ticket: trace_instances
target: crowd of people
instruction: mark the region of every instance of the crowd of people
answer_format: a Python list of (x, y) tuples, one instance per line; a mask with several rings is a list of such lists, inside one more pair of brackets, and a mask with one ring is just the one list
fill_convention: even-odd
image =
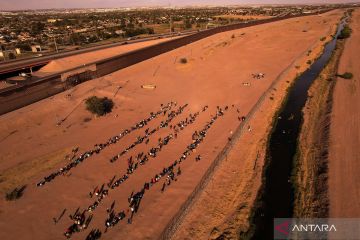
[[(93, 212), (108, 194), (109, 190), (115, 188), (128, 179), (131, 174), (137, 169), (137, 166), (145, 164), (149, 160), (148, 156), (152, 157), (156, 157), (156, 153), (161, 150), (164, 146), (168, 144), (170, 140), (174, 138), (174, 134), (179, 132), (185, 129), (185, 127), (193, 123), (199, 115), (200, 111), (193, 114), (191, 112), (189, 116), (169, 128), (174, 132), (163, 138), (159, 138), (157, 147), (151, 147), (147, 154), (143, 152), (137, 154), (133, 159), (132, 155), (128, 160), (128, 166), (127, 173), (116, 180), (116, 176), (112, 177), (107, 184), (103, 184), (99, 187), (95, 187), (89, 194), (90, 198), (96, 197), (96, 199), (83, 213), (79, 215), (77, 210), (74, 217), (70, 219), (78, 219), (78, 215), (81, 216), (80, 221), (74, 222), (67, 230), (64, 234), (66, 237), (70, 238), (74, 232), (78, 232), (84, 229), (83, 224), (83, 220), (85, 217), (85, 212)], [(172, 168), (164, 168), (162, 173), (158, 175), (148, 183), (144, 183), (144, 188), (140, 191), (134, 194), (129, 197), (129, 212), (131, 213), (127, 221), (130, 225), (132, 222), (132, 218), (139, 208), (141, 199), (146, 190), (149, 190), (151, 185), (160, 180), (165, 174), (169, 173), (169, 179), (168, 185), (174, 179), (175, 175), (173, 172), (171, 175)], [(115, 226), (119, 222), (126, 217), (125, 211), (120, 211), (119, 213), (115, 213), (112, 206), (108, 212), (108, 217), (105, 222), (106, 229)], [(182, 112), (186, 105), (184, 105), (176, 111), (172, 111), (168, 116), (168, 120), (173, 118)], [(161, 121), (166, 125), (162, 125), (165, 127), (170, 123), (166, 121)], [(205, 106), (202, 110), (203, 113), (209, 107)], [(179, 168), (177, 174), (181, 175), (181, 171)]]
[[(185, 104), (185, 105), (179, 107), (176, 111), (174, 110), (169, 113), (166, 120), (161, 122), (159, 126), (150, 131), (149, 128), (145, 130), (145, 135), (143, 136), (138, 136), (136, 141), (126, 148), (121, 152), (110, 159), (110, 162), (114, 162), (118, 160), (119, 158), (125, 154), (130, 150), (139, 144), (141, 144), (145, 140), (149, 139), (149, 137), (157, 131), (168, 126), (174, 118), (183, 112), (184, 110), (188, 105), (189, 104)], [(166, 114), (166, 112), (163, 113)]]
[[(158, 152), (162, 150), (162, 148), (170, 142), (170, 140), (174, 139), (174, 134), (179, 132), (185, 129), (185, 127), (193, 123), (199, 115), (200, 113), (199, 111), (192, 114), (191, 112), (187, 118), (179, 122), (173, 126), (171, 128), (173, 132), (163, 138), (159, 138), (157, 146), (150, 148), (146, 155), (143, 151), (139, 153), (133, 158), (132, 155), (128, 160), (128, 166), (126, 174), (123, 175), (117, 179), (115, 175), (107, 184), (108, 188), (106, 188), (104, 183), (100, 188), (96, 187), (92, 192), (88, 193), (91, 198), (95, 195), (96, 199), (89, 207), (88, 205), (87, 211), (91, 212), (95, 210), (106, 196), (108, 195), (108, 191), (114, 189), (118, 187), (130, 177), (138, 167), (145, 164), (149, 159), (149, 157), (154, 158), (156, 157)], [(206, 111), (207, 106), (202, 109), (202, 112)], [(182, 111), (184, 110), (178, 109)]]
[(90, 214), (87, 218), (85, 214), (86, 211), (81, 212), (80, 213), (79, 208), (75, 211), (75, 213), (71, 215), (72, 214), (69, 215), (70, 219), (74, 222), (68, 228), (65, 232), (64, 235), (68, 238), (70, 238), (75, 232), (79, 232), (85, 230), (89, 225), (91, 221), (93, 216), (91, 215)]
[(98, 229), (93, 229), (93, 231), (92, 229), (86, 238), (86, 240), (96, 240), (100, 239), (102, 234), (100, 230)]
[(109, 146), (118, 142), (122, 138), (128, 134), (135, 130), (140, 129), (147, 125), (150, 121), (162, 114), (166, 114), (166, 112), (172, 110), (170, 109), (178, 104), (175, 102), (171, 102), (165, 105), (161, 104), (160, 110), (155, 113), (151, 112), (149, 117), (138, 122), (128, 129), (126, 129), (118, 135), (112, 137), (105, 143), (95, 144), (94, 148), (81, 154), (70, 163), (65, 166), (61, 168), (57, 171), (43, 178), (44, 179), (37, 183), (37, 187), (42, 186), (50, 182), (59, 176), (64, 175), (79, 164), (88, 158), (95, 154), (99, 154), (103, 149)]
[[(90, 198), (96, 197), (96, 201), (80, 214), (79, 210), (69, 217), (75, 222), (68, 228), (64, 234), (67, 238), (71, 237), (73, 233), (82, 231), (87, 228), (92, 218), (91, 212), (94, 211), (108, 194), (110, 190), (119, 186), (133, 174), (140, 165), (144, 165), (151, 158), (155, 158), (158, 152), (173, 139), (175, 139), (180, 131), (184, 130), (186, 126), (193, 123), (201, 112), (199, 111), (194, 114), (190, 113), (186, 119), (170, 126), (171, 120), (176, 116), (182, 112), (187, 105), (179, 107), (178, 111), (171, 111), (168, 115), (167, 120), (161, 122), (159, 127), (155, 131), (163, 127), (168, 127), (172, 130), (170, 134), (163, 138), (159, 138), (157, 146), (150, 148), (148, 152), (141, 152), (127, 159), (128, 166), (126, 173), (120, 177), (113, 176), (107, 183), (103, 184), (99, 187), (95, 187), (89, 194)], [(163, 168), (160, 172), (154, 175), (149, 181), (145, 182), (141, 190), (135, 193), (133, 191), (128, 198), (128, 206), (127, 210), (122, 210), (116, 213), (114, 209), (115, 201), (107, 210), (108, 214), (105, 220), (105, 232), (110, 228), (114, 227), (122, 220), (127, 219), (127, 223), (131, 224), (134, 216), (138, 211), (142, 200), (146, 192), (150, 190), (156, 183), (160, 183), (163, 178), (163, 182), (161, 192), (165, 192), (168, 186), (182, 174), (180, 164), (190, 156), (203, 141), (208, 131), (218, 118), (224, 115), (224, 112), (228, 110), (227, 106), (223, 109), (218, 106), (216, 112), (201, 130), (195, 131), (192, 135), (192, 142), (186, 148), (179, 158), (167, 167)], [(100, 238), (102, 233), (97, 229), (93, 229), (85, 240), (95, 240)], [(138, 140), (143, 139), (140, 143), (149, 138), (151, 131), (147, 129), (144, 137), (138, 137)], [(196, 161), (200, 161), (201, 157), (199, 154), (195, 158)], [(202, 110), (202, 112), (207, 110), (208, 106), (205, 106)], [(90, 212), (90, 216), (86, 217), (86, 212)]]
[(255, 79), (260, 79), (265, 77), (265, 74), (263, 73), (255, 73), (257, 74), (252, 74), (252, 77)]
[[(207, 132), (214, 123), (219, 117), (224, 115), (224, 110), (218, 106), (215, 116), (212, 116), (210, 121), (199, 131), (195, 131), (193, 135), (192, 143), (189, 144), (186, 149), (180, 157), (180, 158), (174, 161), (170, 166), (163, 168), (161, 172), (155, 175), (150, 181), (145, 183), (141, 190), (134, 194), (132, 192), (129, 198), (129, 208), (128, 212), (132, 212), (127, 221), (131, 225), (134, 214), (138, 211), (142, 199), (144, 195), (148, 190), (162, 179), (165, 178), (164, 182), (160, 191), (164, 192), (167, 186), (169, 186), (172, 182), (177, 180), (176, 176), (180, 176), (182, 172), (179, 165), (180, 165), (182, 161), (186, 160), (187, 158), (203, 141), (206, 136)], [(120, 213), (126, 213), (123, 209)], [(202, 158), (198, 154), (197, 158)], [(177, 165), (177, 171), (175, 175), (175, 171)], [(225, 108), (225, 112), (228, 108)]]
[(114, 209), (115, 203), (115, 201), (114, 201), (109, 209), (107, 209), (108, 215), (107, 219), (105, 221), (105, 225), (106, 229), (105, 232), (107, 232), (107, 229), (114, 226), (120, 221), (126, 217), (125, 213), (126, 212), (122, 211), (118, 213), (115, 213)]

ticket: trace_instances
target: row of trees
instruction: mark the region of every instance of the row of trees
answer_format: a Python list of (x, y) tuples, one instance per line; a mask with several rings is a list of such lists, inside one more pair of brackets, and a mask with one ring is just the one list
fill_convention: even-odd
[(125, 31), (125, 36), (127, 37), (131, 37), (143, 34), (154, 34), (154, 29), (152, 28), (126, 28)]
[[(114, 30), (111, 32), (98, 30), (94, 32), (84, 33), (72, 33), (64, 36), (58, 37), (55, 39), (59, 45), (79, 45), (87, 43), (93, 43), (97, 42), (114, 37), (118, 37)], [(48, 43), (48, 48), (54, 48), (54, 38), (43, 37), (41, 40), (33, 42), (29, 41), (20, 42), (16, 43), (13, 47), (21, 49), (23, 51), (31, 51), (31, 45)], [(155, 33), (153, 28), (126, 28), (122, 31), (124, 31), (123, 37), (132, 37), (143, 34), (153, 34)]]

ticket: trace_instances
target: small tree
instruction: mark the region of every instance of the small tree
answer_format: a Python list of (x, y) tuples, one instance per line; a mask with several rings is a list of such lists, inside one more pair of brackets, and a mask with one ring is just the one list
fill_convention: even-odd
[(191, 29), (192, 27), (192, 25), (190, 19), (187, 18), (184, 22), (184, 28), (187, 29)]
[(180, 63), (185, 64), (188, 62), (186, 58), (181, 58), (180, 61)]
[(32, 50), (30, 44), (26, 43), (19, 43), (14, 46), (18, 48), (19, 48), (24, 51), (30, 51)]
[(351, 29), (347, 24), (342, 30), (338, 37), (338, 39), (345, 39), (350, 37), (351, 35), (352, 30)]
[(353, 78), (353, 74), (349, 72), (345, 72), (344, 74), (337, 74), (337, 76), (345, 79), (352, 79)]
[(8, 58), (11, 59), (16, 59), (16, 55), (12, 52), (11, 52), (8, 54)]
[(86, 105), (86, 109), (92, 113), (97, 115), (98, 116), (102, 116), (106, 114), (111, 112), (114, 105), (113, 101), (110, 99), (106, 97), (102, 98), (98, 98), (97, 96), (93, 96), (86, 99), (85, 103)]

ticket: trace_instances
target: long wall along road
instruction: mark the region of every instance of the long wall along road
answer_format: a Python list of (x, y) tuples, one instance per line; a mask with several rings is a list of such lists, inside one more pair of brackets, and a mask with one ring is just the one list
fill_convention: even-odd
[[(61, 92), (65, 90), (75, 82), (81, 82), (89, 80), (109, 74), (113, 72), (140, 62), (158, 55), (210, 36), (219, 33), (233, 30), (282, 20), (297, 17), (314, 15), (328, 11), (330, 10), (324, 10), (317, 13), (285, 16), (259, 20), (219, 27), (199, 32), (195, 34), (179, 38), (137, 50), (117, 56), (102, 60), (89, 64), (90, 65), (94, 65), (96, 70), (94, 68), (88, 69), (87, 67), (80, 73), (76, 70), (79, 68), (84, 68), (83, 66), (48, 76), (21, 86), (16, 86), (0, 90), (0, 115), (22, 107), (48, 97)], [(74, 72), (74, 71), (79, 73), (71, 74), (67, 72)]]

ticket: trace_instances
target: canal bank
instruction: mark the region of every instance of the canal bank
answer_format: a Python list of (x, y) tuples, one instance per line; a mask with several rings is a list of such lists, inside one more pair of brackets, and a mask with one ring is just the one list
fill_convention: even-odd
[(298, 144), (297, 152), (294, 159), (294, 164), (292, 180), (295, 189), (294, 208), (294, 217), (304, 217), (315, 218), (328, 217), (329, 211), (329, 203), (327, 182), (328, 176), (328, 158), (329, 136), (331, 113), (333, 102), (333, 92), (335, 85), (337, 72), (340, 58), (344, 48), (344, 41), (342, 40), (337, 42), (335, 51), (331, 58), (329, 63), (314, 82), (309, 91), (309, 97), (303, 110), (303, 123), (301, 127)]
[(294, 209), (294, 186), (291, 180), (294, 168), (293, 160), (297, 151), (298, 139), (301, 125), (303, 121), (302, 110), (308, 98), (308, 91), (313, 82), (328, 63), (336, 47), (336, 39), (345, 24), (343, 20), (339, 25), (334, 38), (325, 45), (323, 53), (315, 60), (311, 66), (296, 79), (287, 96), (283, 103), (282, 107), (274, 117), (272, 133), (269, 136), (266, 157), (266, 161), (262, 178), (262, 185), (257, 197), (255, 205), (252, 210), (251, 223), (252, 226), (249, 232), (240, 237), (246, 239), (273, 239), (273, 218), (292, 217)]

